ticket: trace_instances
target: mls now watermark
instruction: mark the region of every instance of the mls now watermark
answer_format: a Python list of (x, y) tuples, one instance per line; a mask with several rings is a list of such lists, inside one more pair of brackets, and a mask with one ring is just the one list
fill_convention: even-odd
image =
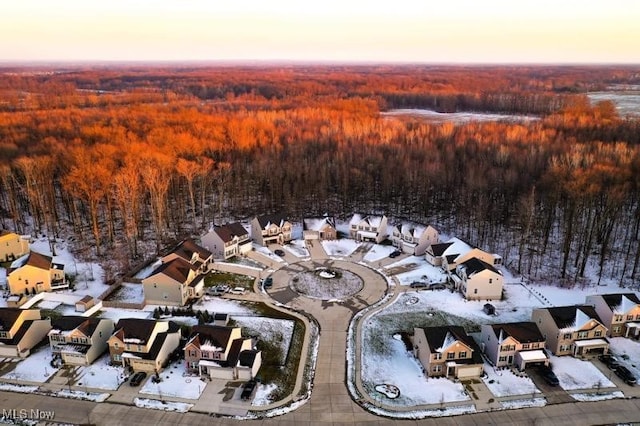
[(2, 409), (2, 418), (8, 420), (53, 420), (55, 416), (55, 411), (51, 410), (29, 409)]

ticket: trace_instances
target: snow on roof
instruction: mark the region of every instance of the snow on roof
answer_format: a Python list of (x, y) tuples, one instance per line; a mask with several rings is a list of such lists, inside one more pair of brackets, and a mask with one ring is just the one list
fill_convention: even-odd
[(199, 365), (213, 367), (222, 367), (220, 364), (214, 361), (206, 360), (202, 359), (199, 361)]
[(320, 231), (326, 225), (331, 225), (329, 222), (329, 218), (324, 217), (326, 218), (307, 218), (303, 219), (304, 224), (306, 228), (306, 229), (314, 231)]
[(463, 241), (455, 237), (454, 237), (446, 242), (452, 244), (444, 250), (442, 256), (452, 255), (456, 254), (457, 255), (462, 255), (467, 253), (473, 249), (470, 245)]
[(200, 349), (203, 351), (224, 352), (224, 348), (217, 346), (210, 341), (211, 340), (207, 340), (200, 344)]
[(123, 352), (121, 356), (122, 356), (122, 358), (141, 359), (142, 359), (140, 356), (133, 354), (129, 352)]
[(560, 330), (560, 332), (572, 332), (580, 329), (592, 319), (589, 315), (585, 314), (581, 309), (577, 307), (576, 310), (576, 315), (575, 319), (573, 323)]
[(600, 338), (598, 339), (597, 339), (576, 340), (574, 343), (575, 346), (580, 347), (598, 345), (608, 345), (608, 341), (604, 339)]
[(621, 297), (620, 303), (615, 307), (614, 306), (613, 311), (620, 314), (624, 314), (628, 312), (636, 306), (637, 304), (633, 301), (623, 294)]
[(544, 351), (540, 350), (531, 350), (529, 351), (520, 351), (519, 353), (521, 358), (526, 361), (535, 361), (548, 359)]
[(349, 225), (356, 225), (361, 222), (362, 218), (362, 215), (358, 214), (354, 214), (349, 223)]
[(10, 266), (10, 269), (16, 269), (22, 267), (26, 262), (29, 256), (29, 254), (25, 254), (25, 255), (13, 261)]
[(124, 337), (123, 342), (126, 343), (143, 344), (143, 342), (141, 339), (137, 338), (125, 338)]
[(371, 226), (376, 228), (379, 227), (382, 220), (382, 216), (370, 216), (367, 218), (369, 223)]
[(452, 333), (448, 332), (447, 333), (441, 347), (437, 348), (435, 352), (442, 352), (457, 341), (457, 340), (453, 335)]
[(409, 235), (413, 238), (420, 238), (427, 228), (426, 226), (419, 224), (412, 223), (408, 222), (404, 222), (398, 226), (400, 233), (404, 235)]
[(366, 238), (375, 238), (377, 237), (377, 233), (376, 232), (364, 231), (358, 231), (358, 233), (362, 236)]

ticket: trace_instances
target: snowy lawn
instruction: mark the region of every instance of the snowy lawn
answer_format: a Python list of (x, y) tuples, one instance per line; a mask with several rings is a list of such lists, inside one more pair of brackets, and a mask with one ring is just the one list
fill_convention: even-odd
[(44, 383), (60, 369), (51, 366), (50, 363), (52, 356), (51, 348), (47, 345), (32, 353), (25, 359), (18, 362), (14, 370), (4, 375), (3, 378), (34, 382)]
[(112, 301), (117, 301), (129, 303), (140, 303), (144, 301), (143, 285), (141, 284), (124, 282), (121, 286), (108, 297), (107, 300)]
[[(210, 314), (215, 313), (242, 314), (249, 314), (253, 311), (240, 302), (228, 299), (224, 299), (219, 297), (215, 297), (203, 296), (200, 300), (193, 305), (193, 309), (202, 311), (207, 310)], [(145, 309), (149, 307), (148, 305)], [(152, 306), (151, 310), (153, 310)]]
[(269, 404), (272, 402), (269, 397), (271, 393), (277, 389), (277, 385), (273, 384), (263, 385), (265, 384), (258, 384), (256, 392), (252, 404), (254, 406), (264, 406)]
[(396, 247), (387, 245), (384, 246), (375, 244), (363, 258), (363, 261), (374, 262), (385, 258), (389, 256), (393, 252), (397, 249)]
[[(443, 402), (467, 401), (471, 399), (464, 389), (463, 385), (444, 378), (428, 378), (424, 375), (422, 367), (418, 360), (406, 349), (403, 342), (389, 336), (388, 341), (382, 343), (389, 346), (389, 351), (388, 355), (373, 354), (363, 347), (362, 362), (362, 382), (372, 398), (388, 405), (397, 406), (413, 406), (423, 404), (437, 404)], [(389, 384), (398, 387), (400, 391), (399, 397), (395, 399), (390, 399), (375, 390), (375, 386), (381, 384)]]
[(159, 410), (181, 412), (183, 413), (189, 411), (193, 406), (193, 404), (184, 403), (178, 402), (172, 402), (156, 400), (152, 399), (140, 398), (134, 398), (134, 404), (138, 407), (143, 408), (147, 408)]
[(639, 381), (640, 379), (640, 342), (622, 337), (617, 337), (613, 338), (609, 338), (610, 350), (616, 357), (622, 365), (626, 366)]
[[(413, 256), (411, 256), (405, 259), (405, 263), (414, 263), (418, 266), (407, 272), (397, 274), (397, 278), (401, 285), (409, 285), (413, 282), (438, 283), (442, 283), (447, 281), (447, 277), (443, 270), (439, 267), (436, 267), (428, 263), (425, 259)], [(402, 265), (400, 262), (394, 264), (395, 266)]]
[(108, 393), (100, 393), (86, 392), (75, 390), (63, 389), (55, 393), (56, 396), (60, 397), (90, 401), (97, 402), (103, 402), (111, 395)]
[(278, 256), (266, 247), (261, 246), (257, 244), (253, 244), (255, 251), (260, 253), (277, 262), (284, 262), (284, 260), (282, 257)]
[(272, 345), (277, 346), (280, 350), (280, 364), (284, 366), (290, 346), (294, 328), (294, 321), (290, 320), (251, 316), (239, 316), (233, 315), (232, 319), (237, 325), (243, 327), (243, 335), (255, 336), (259, 339)]
[(109, 366), (110, 357), (108, 354), (99, 358), (91, 365), (78, 367), (76, 371), (76, 385), (91, 388), (110, 390), (116, 390), (126, 380), (128, 376), (125, 372), (123, 366)]
[(306, 247), (306, 244), (304, 240), (293, 240), (287, 245), (283, 245), (284, 249), (288, 251), (297, 257), (303, 258), (310, 257), (310, 253)]
[(116, 308), (104, 307), (99, 311), (98, 317), (103, 318), (107, 318), (112, 319), (116, 324), (120, 318), (152, 318), (152, 312), (144, 310), (137, 310)]
[(484, 369), (486, 376), (483, 376), (482, 379), (491, 392), (497, 397), (513, 396), (518, 395), (531, 395), (534, 393), (540, 393), (531, 379), (525, 375), (519, 376), (513, 373), (510, 369), (498, 370), (494, 370), (494, 367), (485, 362)]
[(327, 255), (332, 256), (349, 256), (362, 244), (351, 239), (340, 239), (336, 240), (332, 240), (320, 241)]
[(140, 391), (143, 394), (147, 394), (188, 399), (198, 399), (206, 386), (207, 382), (204, 381), (197, 376), (187, 375), (184, 362), (177, 361), (159, 373), (162, 380), (160, 383), (153, 383), (152, 379), (153, 375), (148, 379)]
[(592, 389), (597, 387), (604, 388), (612, 388), (616, 386), (596, 367), (590, 361), (585, 361), (568, 356), (559, 357), (555, 356), (551, 356), (551, 362), (552, 368), (559, 380), (561, 387), (566, 390)]

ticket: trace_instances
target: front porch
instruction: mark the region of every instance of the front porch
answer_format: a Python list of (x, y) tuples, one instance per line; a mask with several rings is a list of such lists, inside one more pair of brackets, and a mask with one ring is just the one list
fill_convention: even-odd
[(596, 338), (594, 339), (578, 340), (574, 342), (573, 347), (573, 357), (593, 357), (604, 354), (608, 353), (609, 343), (606, 339), (602, 338)]

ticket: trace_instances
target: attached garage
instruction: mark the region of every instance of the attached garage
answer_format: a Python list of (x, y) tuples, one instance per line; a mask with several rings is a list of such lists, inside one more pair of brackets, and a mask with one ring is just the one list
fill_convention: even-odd
[(477, 378), (481, 376), (483, 372), (483, 368), (482, 365), (457, 365), (457, 371), (456, 378), (463, 380), (464, 379), (473, 378)]
[(5, 345), (1, 345), (0, 343), (0, 357), (18, 357), (19, 355), (17, 347), (12, 345), (11, 346)]
[(514, 365), (521, 371), (528, 367), (539, 365), (549, 365), (549, 360), (546, 354), (543, 350), (532, 350), (528, 351), (520, 351), (516, 353)]

